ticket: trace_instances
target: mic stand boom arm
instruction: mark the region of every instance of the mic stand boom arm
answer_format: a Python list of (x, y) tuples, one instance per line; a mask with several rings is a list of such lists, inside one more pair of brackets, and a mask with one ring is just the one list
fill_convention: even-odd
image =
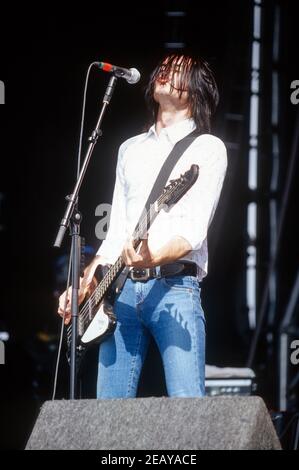
[(71, 313), (72, 331), (70, 357), (70, 399), (76, 399), (76, 393), (77, 383), (76, 357), (78, 337), (78, 324), (79, 306), (78, 299), (80, 284), (80, 263), (81, 249), (80, 232), (81, 214), (77, 211), (79, 190), (81, 186), (94, 148), (97, 142), (98, 137), (102, 135), (101, 125), (105, 111), (110, 102), (116, 84), (117, 78), (113, 75), (110, 79), (104, 95), (103, 102), (99, 117), (96, 126), (88, 140), (90, 143), (76, 183), (72, 194), (66, 197), (68, 204), (64, 215), (61, 221), (54, 245), (54, 247), (60, 248), (66, 231), (70, 225), (70, 231), (72, 238), (72, 286)]

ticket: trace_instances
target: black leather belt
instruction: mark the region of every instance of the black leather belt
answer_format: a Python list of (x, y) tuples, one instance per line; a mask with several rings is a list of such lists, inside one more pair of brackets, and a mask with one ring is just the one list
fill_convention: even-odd
[(160, 267), (146, 268), (132, 268), (129, 272), (128, 277), (135, 281), (146, 281), (150, 279), (157, 279), (168, 276), (180, 275), (197, 276), (197, 265), (192, 262), (176, 262), (168, 264), (162, 265)]

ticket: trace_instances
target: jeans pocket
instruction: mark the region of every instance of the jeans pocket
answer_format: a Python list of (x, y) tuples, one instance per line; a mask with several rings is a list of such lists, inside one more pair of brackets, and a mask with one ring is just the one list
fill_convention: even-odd
[(178, 291), (187, 292), (191, 293), (193, 291), (194, 287), (194, 278), (190, 276), (167, 276), (169, 277), (165, 277), (161, 278), (162, 284), (168, 289), (170, 289)]

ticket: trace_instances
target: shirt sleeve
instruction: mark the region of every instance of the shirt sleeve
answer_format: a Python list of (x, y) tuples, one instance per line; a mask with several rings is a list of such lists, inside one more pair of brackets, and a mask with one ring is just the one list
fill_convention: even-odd
[(123, 156), (124, 158), (123, 146), (121, 146), (119, 150), (116, 168), (116, 172), (115, 183), (112, 200), (112, 206), (109, 206), (111, 210), (106, 238), (103, 240), (96, 254), (102, 256), (107, 264), (114, 264), (121, 253), (126, 239), (126, 233), (125, 229), (126, 225), (126, 193), (124, 173), (124, 167)]
[(220, 196), (227, 168), (227, 154), (225, 146), (221, 140), (213, 136), (209, 136), (204, 146), (195, 148), (192, 157), (192, 163), (198, 163), (199, 167), (199, 174), (198, 178), (194, 184), (176, 205), (170, 210), (169, 215), (173, 211), (171, 223), (170, 222), (171, 237), (178, 236), (183, 237), (189, 243), (193, 250), (199, 250), (202, 244), (207, 237), (207, 233), (219, 201)]

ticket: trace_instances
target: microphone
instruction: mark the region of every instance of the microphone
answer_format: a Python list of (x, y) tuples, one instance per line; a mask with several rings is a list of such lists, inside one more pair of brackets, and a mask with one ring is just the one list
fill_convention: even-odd
[(133, 84), (137, 83), (140, 79), (140, 72), (135, 68), (126, 69), (126, 68), (116, 66), (108, 63), (102, 62), (98, 62), (97, 64), (100, 69), (106, 72), (112, 72), (118, 77), (124, 78), (129, 84)]

